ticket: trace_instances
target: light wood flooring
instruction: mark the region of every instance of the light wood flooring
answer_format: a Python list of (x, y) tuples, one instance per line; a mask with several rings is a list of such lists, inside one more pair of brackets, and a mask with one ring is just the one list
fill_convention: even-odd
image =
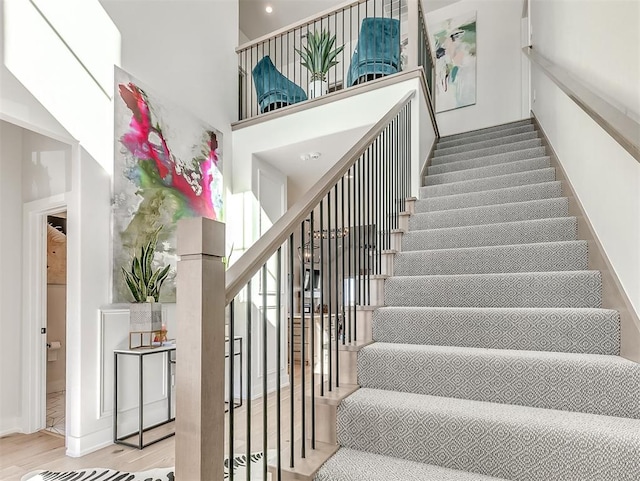
[[(91, 467), (102, 467), (127, 471), (141, 471), (152, 468), (174, 466), (174, 454), (175, 438), (172, 437), (140, 450), (119, 445), (112, 445), (79, 458), (72, 458), (65, 456), (65, 441), (63, 437), (44, 431), (29, 435), (13, 434), (0, 438), (0, 481), (18, 481), (25, 474), (38, 469), (61, 470), (61, 471)], [(258, 398), (251, 403), (251, 446), (248, 450), (247, 435), (248, 429), (247, 402), (240, 408), (235, 408), (234, 423), (234, 456), (251, 452), (263, 451), (263, 413), (264, 399)], [(301, 372), (299, 365), (295, 372), (294, 413), (294, 435), (296, 451), (300, 450), (302, 435), (301, 429), (302, 391), (300, 387)], [(281, 437), (283, 450), (288, 449), (290, 436), (290, 399), (291, 391), (289, 387), (283, 389), (281, 401)], [(276, 394), (267, 395), (267, 453), (276, 448)], [(174, 428), (175, 422), (155, 429), (154, 434), (160, 435)], [(228, 452), (228, 414), (225, 429), (225, 452)], [(310, 409), (307, 405), (306, 412), (307, 421), (311, 416)], [(310, 371), (307, 366), (306, 377), (310, 377)]]

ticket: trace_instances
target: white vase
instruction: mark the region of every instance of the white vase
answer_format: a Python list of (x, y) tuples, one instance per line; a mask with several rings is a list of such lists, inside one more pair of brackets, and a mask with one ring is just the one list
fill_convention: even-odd
[(130, 304), (130, 322), (129, 328), (130, 332), (139, 332), (160, 331), (162, 328), (162, 304), (155, 302), (143, 302), (141, 303), (134, 303)]
[(308, 96), (310, 100), (314, 98), (319, 97), (327, 93), (328, 93), (328, 82), (323, 80), (316, 80), (310, 82), (308, 88)]

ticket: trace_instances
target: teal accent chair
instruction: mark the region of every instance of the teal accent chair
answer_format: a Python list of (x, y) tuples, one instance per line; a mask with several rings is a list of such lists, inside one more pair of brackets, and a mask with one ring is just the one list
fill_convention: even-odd
[(400, 70), (400, 20), (390, 18), (368, 17), (362, 20), (358, 43), (352, 57), (347, 79), (347, 87), (380, 77), (396, 73)]
[(261, 113), (264, 113), (288, 105), (294, 104), (302, 101), (307, 100), (307, 96), (302, 88), (290, 80), (277, 69), (272, 62), (269, 56), (264, 56), (256, 65), (252, 71), (252, 75), (256, 92), (259, 106)]

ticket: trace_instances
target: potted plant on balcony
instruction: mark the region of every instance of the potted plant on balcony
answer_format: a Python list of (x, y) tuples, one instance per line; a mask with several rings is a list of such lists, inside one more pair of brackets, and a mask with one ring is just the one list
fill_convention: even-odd
[(329, 31), (324, 30), (311, 32), (307, 36), (307, 44), (302, 50), (295, 48), (302, 60), (301, 65), (308, 69), (310, 73), (308, 97), (312, 98), (320, 96), (328, 92), (328, 84), (326, 79), (326, 75), (330, 68), (338, 64), (337, 57), (339, 53), (343, 51), (344, 45), (334, 49), (336, 35), (331, 35)]
[(124, 279), (132, 295), (135, 302), (130, 305), (130, 332), (156, 332), (162, 330), (162, 307), (159, 301), (160, 290), (169, 273), (170, 265), (153, 270), (153, 259), (156, 251), (158, 238), (162, 225), (152, 233), (148, 242), (140, 248), (140, 254), (133, 256), (128, 270), (121, 266)]

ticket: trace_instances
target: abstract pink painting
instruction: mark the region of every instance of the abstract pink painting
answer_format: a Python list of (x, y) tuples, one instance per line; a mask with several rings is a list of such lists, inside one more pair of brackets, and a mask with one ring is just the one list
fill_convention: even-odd
[(201, 216), (217, 220), (223, 219), (223, 194), (221, 144), (221, 135), (217, 130), (182, 109), (165, 101), (119, 68), (116, 74), (115, 113), (114, 211), (113, 266), (113, 289), (112, 302), (131, 302), (130, 293), (121, 276), (121, 266), (129, 265), (131, 256), (145, 244), (158, 226), (162, 226), (153, 265), (160, 267), (171, 265), (171, 273), (160, 294), (160, 302), (175, 302), (176, 224), (180, 218)]

